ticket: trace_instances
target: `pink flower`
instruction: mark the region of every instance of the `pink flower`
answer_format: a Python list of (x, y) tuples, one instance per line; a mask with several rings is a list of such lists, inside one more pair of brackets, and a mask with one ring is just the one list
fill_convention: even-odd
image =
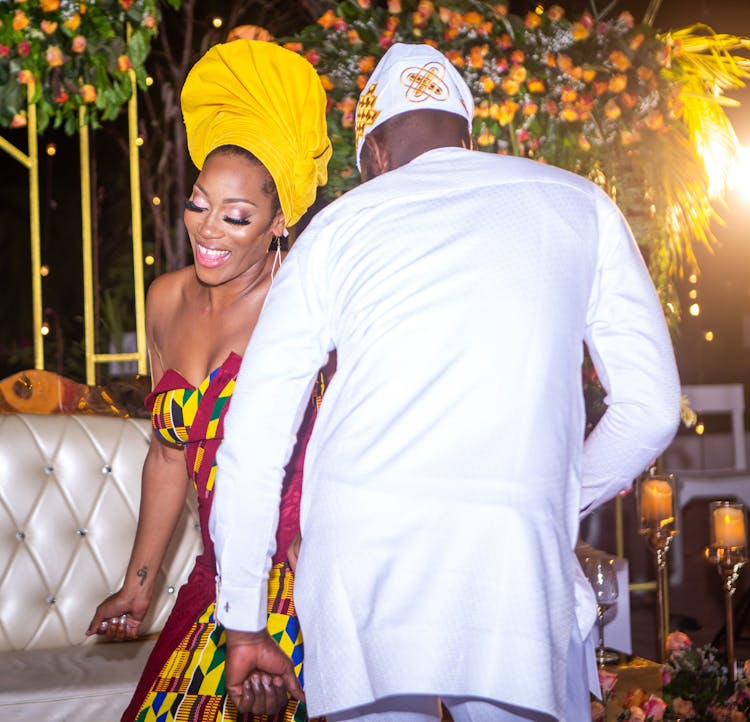
[(649, 720), (653, 720), (653, 722), (662, 722), (667, 705), (662, 699), (652, 694), (643, 706), (644, 713)]
[(661, 672), (661, 676), (662, 686), (666, 686), (672, 681), (673, 675), (672, 671), (668, 667), (663, 667)]
[(0, 56), (4, 57), (8, 57), (10, 54), (10, 46), (0, 45)]
[(615, 692), (618, 677), (616, 673), (610, 672), (603, 668), (599, 667), (598, 670), (598, 677), (602, 692), (605, 697)]
[(25, 57), (29, 55), (30, 51), (30, 45), (27, 40), (23, 40), (18, 44), (17, 49), (17, 54), (21, 57)]
[(646, 722), (646, 717), (644, 711), (639, 707), (632, 706), (629, 710), (630, 713), (629, 722)]
[(679, 631), (670, 633), (666, 641), (666, 646), (667, 650), (673, 653), (680, 653), (692, 647), (692, 642), (687, 635)]

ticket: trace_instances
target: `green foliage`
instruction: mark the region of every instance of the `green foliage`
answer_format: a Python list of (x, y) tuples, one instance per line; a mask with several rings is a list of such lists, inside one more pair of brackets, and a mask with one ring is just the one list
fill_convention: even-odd
[(156, 0), (98, 0), (90, 3), (67, 0), (23, 0), (19, 2), (0, 0), (0, 127), (24, 127), (27, 123), (27, 88), (31, 89), (32, 99), (36, 104), (38, 130), (41, 134), (50, 123), (55, 127), (63, 127), (66, 133), (73, 134), (78, 127), (80, 107), (86, 109), (86, 121), (98, 128), (102, 121), (113, 120), (132, 94), (130, 72), (134, 73), (139, 87), (146, 88), (145, 61), (149, 53), (151, 42), (158, 30), (159, 12)]

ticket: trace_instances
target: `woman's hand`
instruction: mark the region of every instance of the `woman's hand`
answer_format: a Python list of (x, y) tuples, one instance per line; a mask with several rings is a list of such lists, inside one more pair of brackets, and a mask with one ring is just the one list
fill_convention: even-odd
[(287, 550), (287, 558), (292, 571), (295, 573), (302, 540), (301, 534), (298, 533), (290, 545)]
[(98, 607), (86, 632), (87, 637), (95, 634), (101, 635), (112, 641), (134, 640), (138, 636), (141, 623), (150, 605), (150, 597), (138, 592), (128, 592), (124, 588), (105, 599)]

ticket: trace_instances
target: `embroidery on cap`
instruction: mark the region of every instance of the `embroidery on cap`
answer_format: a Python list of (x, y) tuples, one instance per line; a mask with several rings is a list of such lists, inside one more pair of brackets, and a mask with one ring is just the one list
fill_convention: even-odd
[(450, 94), (449, 88), (443, 80), (445, 73), (445, 68), (440, 62), (431, 62), (421, 67), (409, 67), (402, 72), (400, 78), (401, 83), (407, 88), (405, 97), (409, 102), (419, 103), (431, 98), (438, 101), (446, 101)]
[(363, 137), (367, 128), (375, 123), (381, 111), (374, 108), (377, 98), (375, 92), (377, 88), (377, 83), (373, 83), (359, 100), (356, 117), (355, 126), (355, 135), (357, 145)]

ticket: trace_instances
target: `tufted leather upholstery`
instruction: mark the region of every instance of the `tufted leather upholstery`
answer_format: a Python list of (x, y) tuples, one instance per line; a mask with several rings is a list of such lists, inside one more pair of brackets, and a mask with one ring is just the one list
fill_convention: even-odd
[[(85, 692), (86, 682), (95, 683), (94, 668), (101, 669), (105, 659), (110, 669), (117, 669), (117, 657), (137, 658), (137, 662), (121, 682), (130, 690), (134, 686), (145, 652), (125, 644), (105, 644), (93, 639), (86, 640), (84, 632), (98, 603), (121, 584), (136, 528), (140, 491), (140, 474), (150, 437), (149, 420), (83, 415), (0, 414), (0, 718), (5, 718), (3, 709), (8, 702), (5, 683), (14, 672), (32, 673), (35, 665), (46, 672), (33, 680), (34, 687), (66, 688), (53, 674), (74, 659)], [(195, 501), (190, 497), (160, 574), (158, 592), (143, 628), (144, 634), (160, 630), (201, 546)], [(67, 719), (58, 714), (35, 711), (35, 719)], [(92, 666), (92, 675), (85, 674), (86, 659)]]

